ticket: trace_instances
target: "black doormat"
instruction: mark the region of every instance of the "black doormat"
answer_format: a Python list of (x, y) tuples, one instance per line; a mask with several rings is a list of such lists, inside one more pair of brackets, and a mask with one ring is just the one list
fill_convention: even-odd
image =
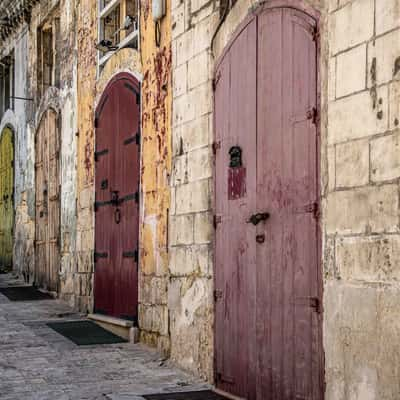
[(163, 394), (141, 395), (147, 400), (228, 400), (227, 398), (209, 390), (204, 391), (200, 391), (184, 392)]
[(47, 300), (51, 300), (54, 298), (50, 294), (44, 293), (38, 290), (32, 286), (13, 286), (9, 287), (0, 288), (0, 293), (6, 296), (9, 300), (14, 301), (26, 301)]
[(108, 344), (128, 342), (126, 340), (106, 330), (92, 321), (70, 321), (66, 322), (55, 322), (47, 323), (48, 326), (60, 334), (78, 345), (87, 345)]

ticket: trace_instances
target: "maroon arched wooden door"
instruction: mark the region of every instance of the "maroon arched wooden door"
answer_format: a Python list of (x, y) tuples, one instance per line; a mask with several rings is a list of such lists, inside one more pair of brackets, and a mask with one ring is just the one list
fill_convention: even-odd
[(96, 312), (125, 319), (137, 321), (138, 289), (138, 253), (140, 158), (140, 86), (137, 80), (127, 73), (118, 75), (110, 82), (101, 98), (95, 114), (96, 138), (95, 163), (95, 245), (94, 263), (95, 267), (94, 307)]
[(216, 183), (216, 239), (215, 272), (216, 324), (215, 357), (216, 386), (222, 390), (249, 400), (319, 400), (323, 398), (323, 357), (321, 340), (320, 241), (318, 215), (319, 194), (318, 171), (317, 64), (316, 21), (303, 12), (289, 8), (272, 8), (261, 12), (248, 22), (228, 48), (218, 66), (215, 79)]

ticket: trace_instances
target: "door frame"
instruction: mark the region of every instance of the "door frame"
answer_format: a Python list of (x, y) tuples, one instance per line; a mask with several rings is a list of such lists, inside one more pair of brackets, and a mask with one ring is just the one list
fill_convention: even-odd
[[(308, 4), (303, 0), (272, 0), (267, 3), (263, 3), (248, 11), (246, 15), (239, 21), (230, 38), (227, 42), (222, 51), (216, 60), (213, 71), (213, 82), (217, 82), (218, 78), (218, 70), (220, 65), (235, 41), (248, 24), (264, 12), (274, 9), (281, 8), (291, 8), (303, 12), (315, 20), (316, 26), (316, 89), (317, 118), (316, 129), (316, 170), (318, 186), (318, 197), (317, 199), (319, 210), (321, 210), (322, 187), (321, 178), (321, 112), (322, 108), (321, 91), (321, 58), (321, 13)], [(321, 399), (325, 399), (325, 358), (323, 342), (323, 323), (324, 319), (323, 300), (323, 271), (322, 248), (322, 219), (319, 217), (317, 227), (317, 274), (318, 294), (321, 305), (321, 311), (318, 315), (319, 324), (318, 339), (320, 365)], [(216, 176), (216, 156), (214, 150), (213, 161), (213, 176), (212, 174), (214, 192), (213, 197), (213, 215), (216, 215), (216, 201), (217, 197)], [(216, 136), (215, 89), (213, 92), (213, 119), (214, 145), (216, 142)], [(213, 370), (214, 383), (216, 382), (217, 360), (217, 352), (214, 350), (213, 361)], [(216, 301), (214, 300), (214, 348), (215, 350), (217, 336), (216, 331)], [(215, 250), (213, 253), (213, 260), (214, 288), (216, 277), (216, 265), (217, 255)], [(216, 234), (214, 228), (213, 242), (212, 240), (214, 251), (216, 248)], [(214, 36), (219, 32), (217, 31)]]
[(11, 138), (13, 158), (13, 165), (12, 167), (13, 171), (12, 194), (13, 219), (12, 230), (12, 253), (11, 264), (13, 270), (14, 252), (14, 245), (15, 223), (16, 218), (15, 197), (15, 183), (16, 179), (15, 174), (15, 162), (16, 158), (15, 157), (16, 153), (15, 142), (16, 130), (10, 123), (6, 123), (5, 125), (1, 127), (0, 136), (0, 144), (2, 140), (5, 129), (9, 129), (11, 133)]
[[(59, 144), (59, 177), (58, 175), (59, 183), (59, 219), (58, 223), (59, 245), (59, 251), (60, 263), (61, 261), (61, 216), (62, 212), (61, 201), (61, 169), (62, 147), (62, 139), (61, 130), (62, 126), (61, 113), (60, 109), (52, 105), (48, 105), (47, 107), (41, 109), (37, 116), (37, 121), (36, 128), (34, 136), (34, 164), (36, 164), (37, 156), (36, 149), (36, 145), (37, 137), (39, 130), (47, 112), (51, 110), (56, 114), (56, 124), (58, 136)], [(36, 254), (36, 240), (37, 234), (36, 211), (36, 168), (35, 170), (34, 176), (35, 184), (35, 221), (34, 225), (35, 231), (34, 254), (34, 272), (33, 283), (35, 283), (37, 275)], [(56, 286), (57, 286), (56, 293), (59, 293), (60, 286), (60, 282), (59, 275), (60, 270), (58, 270)]]
[[(96, 128), (99, 110), (102, 111), (108, 91), (114, 83), (121, 79), (127, 79), (135, 84), (139, 87), (139, 134), (142, 135), (142, 97), (141, 93), (142, 87), (142, 79), (141, 75), (130, 72), (122, 71), (124, 72), (116, 72), (108, 81), (101, 94), (97, 99), (96, 105), (93, 117), (94, 135), (94, 146), (93, 155), (96, 148)], [(138, 191), (139, 195), (138, 210), (138, 259), (137, 263), (138, 277), (138, 294), (139, 292), (139, 279), (141, 255), (140, 247), (142, 231), (141, 229), (142, 221), (142, 214), (141, 209), (143, 202), (141, 171), (143, 162), (142, 153), (143, 142), (142, 137), (140, 137), (139, 146), (139, 184)], [(94, 258), (93, 256), (93, 269), (94, 273), (93, 278), (93, 310), (95, 313), (95, 305), (96, 297), (94, 280), (96, 272)], [(93, 197), (95, 200), (96, 186), (96, 164), (94, 161)], [(94, 246), (93, 253), (96, 251), (96, 214), (94, 210)], [(137, 307), (137, 317), (136, 326), (139, 326), (139, 307)], [(138, 300), (138, 306), (139, 304), (139, 298)]]

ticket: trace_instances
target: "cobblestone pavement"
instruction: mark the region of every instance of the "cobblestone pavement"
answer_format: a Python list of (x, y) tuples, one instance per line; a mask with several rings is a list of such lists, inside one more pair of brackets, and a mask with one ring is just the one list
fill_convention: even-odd
[[(172, 366), (169, 362), (163, 361), (158, 353), (142, 345), (128, 343), (108, 345), (77, 346), (45, 325), (47, 321), (73, 320), (83, 318), (81, 315), (72, 313), (69, 307), (61, 301), (55, 300), (24, 302), (12, 302), (0, 293), (0, 399), (36, 400), (98, 399), (109, 400), (136, 400), (143, 399), (140, 395), (152, 393), (202, 389), (207, 386)], [(10, 275), (0, 275), (0, 286), (10, 286), (19, 282)]]

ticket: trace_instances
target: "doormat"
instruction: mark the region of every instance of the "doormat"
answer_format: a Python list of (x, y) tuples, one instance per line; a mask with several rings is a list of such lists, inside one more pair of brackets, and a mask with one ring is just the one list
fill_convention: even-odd
[(143, 398), (147, 400), (228, 400), (227, 398), (209, 390), (204, 391), (199, 391), (185, 392), (162, 394), (142, 395)]
[(53, 300), (54, 298), (49, 294), (39, 291), (35, 287), (31, 286), (13, 286), (9, 287), (0, 288), (0, 293), (6, 296), (9, 300), (14, 301), (27, 301), (48, 300)]
[(90, 321), (68, 321), (66, 322), (55, 322), (47, 323), (48, 326), (77, 345), (93, 345), (104, 344), (123, 343), (128, 341), (106, 330), (95, 323)]

